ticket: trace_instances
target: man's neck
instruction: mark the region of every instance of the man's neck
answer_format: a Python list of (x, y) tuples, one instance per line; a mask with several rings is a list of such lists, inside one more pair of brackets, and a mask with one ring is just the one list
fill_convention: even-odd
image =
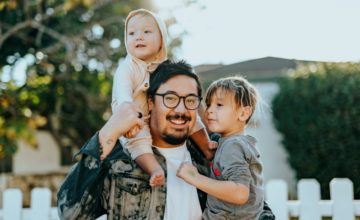
[(177, 145), (171, 144), (168, 143), (163, 140), (153, 140), (153, 146), (160, 148), (174, 148), (182, 146), (186, 143), (184, 142), (182, 143)]

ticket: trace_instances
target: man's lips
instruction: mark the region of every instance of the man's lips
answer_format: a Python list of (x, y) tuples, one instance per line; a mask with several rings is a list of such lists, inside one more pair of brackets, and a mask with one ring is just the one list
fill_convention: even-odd
[(171, 116), (167, 116), (166, 119), (172, 123), (178, 125), (183, 125), (187, 123), (185, 122), (191, 121), (191, 117), (190, 117), (183, 115), (169, 115)]

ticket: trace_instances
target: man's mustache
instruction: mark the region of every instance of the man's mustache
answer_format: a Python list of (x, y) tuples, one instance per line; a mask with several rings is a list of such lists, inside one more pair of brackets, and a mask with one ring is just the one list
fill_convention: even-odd
[(191, 121), (191, 117), (190, 116), (175, 114), (177, 115), (169, 115), (165, 118), (168, 120), (176, 119), (177, 120), (179, 119), (187, 121)]

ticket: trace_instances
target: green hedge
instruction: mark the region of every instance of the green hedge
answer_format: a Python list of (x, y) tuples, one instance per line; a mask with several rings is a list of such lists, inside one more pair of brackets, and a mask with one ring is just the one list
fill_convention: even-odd
[(273, 113), (276, 127), (283, 136), (283, 144), (289, 155), (289, 163), (296, 173), (296, 178), (316, 178), (321, 185), (322, 197), (329, 198), (329, 183), (333, 177), (346, 177), (351, 179), (354, 184), (355, 197), (360, 199), (360, 64), (326, 64), (322, 63), (299, 68), (290, 77), (279, 80), (280, 91), (273, 101)]

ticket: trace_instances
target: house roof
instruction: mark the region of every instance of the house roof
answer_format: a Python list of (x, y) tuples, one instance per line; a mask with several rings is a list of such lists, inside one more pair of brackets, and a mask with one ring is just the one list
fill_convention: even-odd
[(198, 71), (198, 73), (202, 81), (212, 81), (222, 77), (232, 76), (237, 75), (241, 75), (245, 76), (249, 80), (269, 80), (283, 76), (290, 70), (295, 68), (300, 63), (305, 63), (311, 61), (304, 61), (300, 60), (288, 59), (273, 57), (265, 57), (263, 58), (255, 59), (236, 63), (228, 65), (213, 65), (209, 67), (216, 67), (214, 68), (205, 68), (195, 67)]
[(219, 68), (225, 66), (222, 64), (203, 64), (201, 65), (195, 66), (194, 68), (196, 73), (199, 73), (208, 71)]

